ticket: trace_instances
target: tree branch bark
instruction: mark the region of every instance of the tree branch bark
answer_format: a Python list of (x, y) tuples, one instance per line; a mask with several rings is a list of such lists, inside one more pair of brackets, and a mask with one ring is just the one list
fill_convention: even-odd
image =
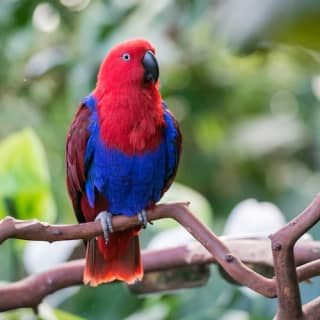
[[(190, 211), (187, 203), (176, 203), (174, 204), (159, 204), (154, 210), (148, 211), (148, 221), (166, 218), (172, 218), (182, 225), (197, 240), (205, 247), (232, 278), (239, 283), (267, 297), (275, 297), (276, 293), (272, 280), (264, 277), (250, 269), (237, 258), (216, 235), (198, 220)], [(102, 231), (100, 222), (92, 222), (79, 225), (49, 225), (35, 220), (27, 221), (16, 220), (10, 217), (0, 221), (0, 243), (9, 238), (13, 238), (29, 240), (35, 240), (54, 241), (76, 239), (89, 239), (101, 234)], [(139, 224), (138, 217), (115, 216), (112, 220), (114, 232), (130, 228)]]
[(299, 281), (299, 282), (306, 281), (316, 276), (319, 276), (320, 274), (320, 258), (319, 260), (311, 261), (301, 266), (296, 269), (297, 273), (297, 277)]
[[(148, 212), (148, 221), (166, 218), (173, 218), (179, 223), (201, 243), (203, 247), (198, 244), (195, 251), (186, 246), (158, 251), (143, 253), (143, 262), (146, 272), (166, 270), (166, 269), (188, 264), (218, 263), (235, 281), (267, 297), (271, 298), (279, 295), (279, 307), (277, 319), (281, 320), (308, 319), (316, 319), (320, 308), (320, 299), (318, 298), (302, 307), (299, 292), (298, 281), (303, 281), (320, 274), (320, 244), (316, 242), (302, 242), (294, 246), (298, 238), (316, 223), (320, 217), (320, 196), (317, 196), (308, 208), (276, 233), (270, 236), (275, 270), (275, 279), (269, 279), (248, 268), (243, 262), (259, 263), (259, 259), (254, 253), (251, 257), (247, 244), (255, 240), (221, 240), (195, 217), (190, 211), (187, 203), (160, 204), (153, 210)], [(83, 260), (70, 262), (41, 274), (32, 276), (12, 284), (5, 285), (0, 287), (0, 310), (6, 310), (26, 306), (36, 307), (46, 295), (66, 286), (82, 283)], [(8, 217), (0, 221), (0, 243), (10, 238), (30, 240), (55, 241), (75, 239), (89, 239), (103, 233), (99, 222), (93, 222), (77, 225), (49, 225), (35, 220), (23, 221)], [(115, 216), (112, 221), (115, 232), (139, 225), (138, 217)], [(260, 253), (260, 262), (265, 265), (273, 265), (270, 253), (265, 255)], [(295, 266), (301, 263), (306, 263), (295, 270)], [(244, 253), (243, 248), (247, 248), (246, 257)]]
[[(272, 249), (274, 260), (274, 265), (277, 284), (278, 310), (277, 319), (283, 319), (298, 320), (303, 319), (303, 315), (301, 301), (297, 272), (295, 267), (293, 250), (296, 241), (316, 223), (320, 218), (320, 196), (318, 195), (309, 206), (301, 213), (299, 215), (278, 231), (270, 236), (272, 244)], [(305, 268), (299, 271), (306, 276)], [(311, 269), (314, 265), (310, 265), (307, 270)]]
[(319, 319), (320, 311), (320, 297), (315, 298), (315, 299), (308, 303), (303, 306), (303, 310), (304, 320), (317, 320)]
[[(68, 262), (44, 272), (30, 276), (24, 279), (11, 284), (0, 285), (0, 312), (18, 308), (27, 307), (35, 309), (47, 295), (67, 287), (82, 284), (82, 277), (84, 265), (84, 259)], [(197, 242), (173, 248), (167, 249), (148, 251), (143, 251), (142, 256), (143, 265), (145, 273), (168, 270), (182, 266), (191, 265), (199, 265), (217, 262), (207, 250)], [(271, 255), (268, 240), (252, 240), (244, 239), (232, 240), (225, 240), (231, 250), (243, 261), (249, 264), (260, 265), (269, 265), (273, 262), (267, 257)], [(298, 277), (299, 281), (304, 281), (320, 274), (320, 259), (302, 266), (297, 269)], [(296, 258), (296, 262), (307, 256), (297, 244), (298, 248)], [(315, 248), (317, 244), (317, 248), (320, 249), (320, 243), (308, 242), (311, 247)], [(306, 311), (309, 315), (311, 307), (306, 307)], [(306, 251), (308, 246), (302, 243), (302, 246)], [(311, 254), (310, 259), (314, 258)]]

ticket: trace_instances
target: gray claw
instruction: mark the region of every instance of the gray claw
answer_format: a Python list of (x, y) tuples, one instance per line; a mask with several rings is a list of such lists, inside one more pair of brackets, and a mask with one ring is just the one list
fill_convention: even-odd
[(103, 231), (104, 239), (105, 239), (105, 243), (108, 244), (109, 240), (109, 234), (113, 232), (112, 221), (112, 214), (106, 211), (101, 211), (97, 216), (95, 219), (95, 221), (100, 220)]
[(141, 224), (144, 229), (146, 228), (147, 224), (148, 223), (146, 210), (141, 210), (143, 211), (138, 212), (138, 218)]

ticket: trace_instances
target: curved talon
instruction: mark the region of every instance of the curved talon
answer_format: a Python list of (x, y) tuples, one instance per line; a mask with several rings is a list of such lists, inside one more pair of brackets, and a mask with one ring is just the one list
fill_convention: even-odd
[(109, 240), (109, 233), (111, 233), (113, 232), (112, 221), (112, 214), (106, 211), (102, 211), (96, 216), (95, 221), (100, 220), (103, 231), (104, 239), (105, 239), (105, 243), (108, 244)]
[(147, 218), (147, 214), (146, 210), (141, 210), (143, 211), (138, 212), (138, 218), (141, 224), (144, 229), (147, 227), (148, 220)]

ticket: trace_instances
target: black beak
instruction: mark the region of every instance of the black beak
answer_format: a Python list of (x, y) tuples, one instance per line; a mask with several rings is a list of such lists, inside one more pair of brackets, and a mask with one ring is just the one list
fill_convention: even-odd
[(152, 81), (155, 83), (156, 83), (159, 77), (159, 69), (157, 61), (155, 57), (151, 51), (149, 49), (145, 54), (142, 61), (143, 66), (145, 71), (144, 76), (145, 81), (147, 82)]

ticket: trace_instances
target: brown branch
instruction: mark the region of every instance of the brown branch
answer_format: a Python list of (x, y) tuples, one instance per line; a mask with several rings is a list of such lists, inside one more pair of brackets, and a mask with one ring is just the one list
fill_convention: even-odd
[[(0, 311), (5, 311), (18, 308), (27, 307), (36, 308), (46, 296), (60, 289), (75, 285), (81, 285), (84, 265), (84, 260), (82, 259), (65, 263), (48, 271), (35, 275), (30, 276), (17, 282), (0, 286)], [(145, 273), (159, 271), (163, 271), (187, 265), (200, 265), (210, 263), (216, 263), (216, 261), (208, 251), (197, 242), (186, 245), (173, 248), (151, 251), (143, 251), (142, 258)], [(225, 240), (229, 247), (241, 260), (253, 265), (270, 265), (270, 258), (271, 254), (268, 240), (254, 240), (244, 239), (232, 240)], [(319, 259), (297, 268), (299, 281), (305, 281), (320, 273)], [(306, 256), (301, 247), (307, 250), (307, 243), (297, 245), (296, 263)], [(317, 258), (320, 258), (320, 243), (316, 242), (308, 241), (309, 246), (317, 249), (319, 253)], [(306, 308), (309, 314), (310, 307)], [(311, 254), (310, 259), (314, 258)]]
[(297, 273), (297, 277), (299, 282), (306, 281), (316, 276), (319, 276), (320, 274), (320, 258), (319, 260), (311, 261), (301, 266), (296, 269)]
[(249, 268), (241, 262), (239, 258), (235, 256), (221, 240), (194, 216), (186, 206), (180, 206), (182, 205), (176, 207), (176, 212), (171, 217), (181, 224), (197, 240), (210, 252), (217, 262), (234, 280), (243, 285), (248, 287), (257, 292), (267, 297), (275, 297), (276, 293), (274, 282), (273, 280), (262, 276)]
[(294, 247), (294, 252), (296, 263), (296, 265), (301, 265), (309, 262), (315, 260), (319, 259), (320, 251), (319, 245), (319, 241), (298, 241)]
[[(165, 218), (170, 218), (174, 219), (178, 222), (202, 244), (213, 256), (217, 261), (232, 278), (239, 283), (267, 297), (275, 297), (276, 292), (273, 280), (262, 276), (249, 268), (238, 259), (217, 236), (198, 220), (190, 211), (187, 203), (177, 203), (173, 204), (160, 204), (153, 210), (148, 212), (148, 220), (150, 221)], [(18, 221), (12, 218), (7, 218), (0, 222), (0, 243), (8, 238), (15, 238), (29, 240), (39, 240), (54, 241), (76, 239), (89, 239), (102, 233), (100, 222), (92, 222), (80, 225), (69, 225), (53, 226), (35, 221)], [(120, 231), (138, 225), (139, 221), (137, 217), (115, 216), (112, 220), (114, 231)]]
[[(274, 259), (274, 265), (277, 284), (278, 310), (277, 319), (281, 319), (299, 320), (303, 318), (300, 294), (298, 283), (298, 279), (294, 261), (294, 246), (297, 240), (320, 219), (320, 196), (318, 195), (309, 206), (299, 215), (278, 231), (270, 236), (272, 243), (272, 248)], [(300, 270), (300, 274), (304, 274)]]
[(60, 289), (73, 285), (82, 284), (82, 276), (84, 264), (84, 260), (76, 260), (67, 263), (43, 273), (30, 276), (20, 281), (10, 284), (0, 286), (0, 312), (19, 308), (30, 307), (36, 310), (38, 305), (40, 304), (44, 297)]
[[(166, 218), (173, 218), (189, 231), (210, 253), (197, 249), (196, 254), (190, 255), (190, 249), (182, 248), (169, 249), (159, 252), (144, 253), (143, 261), (146, 272), (154, 270), (161, 270), (187, 264), (199, 264), (211, 262), (216, 262), (237, 282), (267, 297), (279, 296), (279, 306), (278, 319), (311, 319), (318, 312), (320, 300), (316, 299), (303, 307), (303, 315), (302, 310), (298, 285), (298, 280), (302, 281), (319, 274), (320, 260), (309, 262), (313, 259), (319, 259), (319, 247), (317, 242), (300, 243), (294, 248), (296, 240), (320, 218), (320, 197), (318, 196), (306, 210), (277, 232), (270, 236), (277, 280), (267, 278), (251, 270), (241, 261), (250, 262), (250, 254), (245, 258), (239, 253), (230, 240), (226, 240), (228, 246), (197, 219), (189, 210), (186, 203), (166, 204), (158, 205), (154, 210), (148, 212), (148, 221)], [(67, 286), (81, 283), (83, 265), (83, 261), (74, 261), (39, 275), (29, 277), (18, 282), (0, 287), (0, 308), (12, 309), (21, 306), (36, 306), (45, 295)], [(9, 238), (52, 241), (75, 239), (87, 239), (102, 234), (100, 222), (93, 222), (80, 225), (50, 225), (36, 221), (21, 221), (8, 217), (0, 222), (0, 243)], [(114, 231), (123, 230), (140, 224), (136, 217), (115, 216), (113, 220)], [(264, 264), (271, 265), (271, 254), (264, 256)], [(295, 263), (308, 263), (295, 269)], [(238, 246), (240, 240), (233, 240)], [(297, 256), (294, 262), (294, 250)], [(17, 300), (19, 294), (24, 296)], [(36, 286), (38, 290), (30, 290)]]
[[(30, 276), (17, 282), (0, 286), (0, 312), (18, 308), (27, 307), (36, 308), (46, 296), (56, 291), (69, 286), (83, 284), (82, 280), (84, 264), (84, 259), (65, 263), (48, 271), (35, 275)], [(142, 254), (143, 267), (145, 273), (159, 271), (163, 271), (181, 266), (203, 264), (209, 263), (214, 261), (210, 253), (198, 243), (186, 246), (181, 246), (173, 248), (153, 251), (144, 251)]]
[[(84, 259), (80, 259), (65, 263), (48, 271), (35, 275), (30, 276), (24, 279), (11, 284), (0, 285), (0, 312), (18, 308), (27, 307), (36, 308), (46, 296), (56, 291), (69, 286), (83, 284), (82, 280), (84, 265)], [(144, 251), (142, 254), (143, 267), (145, 273), (165, 270), (175, 268), (181, 266), (208, 263), (213, 257), (201, 245), (197, 244), (196, 246), (184, 246), (168, 249), (152, 251)]]
[(320, 310), (320, 297), (315, 298), (315, 299), (308, 303), (303, 306), (303, 312), (304, 320), (319, 320)]

